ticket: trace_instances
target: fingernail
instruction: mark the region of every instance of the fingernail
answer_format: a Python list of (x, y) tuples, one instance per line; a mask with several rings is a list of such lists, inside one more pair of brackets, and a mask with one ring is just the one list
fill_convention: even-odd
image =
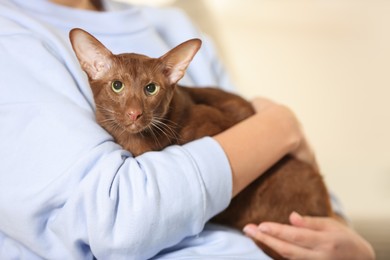
[(257, 227), (252, 225), (248, 225), (244, 227), (243, 230), (244, 233), (250, 236), (253, 236), (257, 231)]
[(301, 223), (303, 219), (303, 217), (298, 213), (294, 211), (293, 211), (290, 216), (290, 221), (293, 225), (297, 223)]
[(302, 219), (302, 216), (298, 213), (295, 211), (294, 210), (291, 214), (294, 218), (298, 219)]
[(260, 224), (258, 227), (259, 230), (264, 233), (268, 233), (270, 230), (269, 226), (265, 224)]

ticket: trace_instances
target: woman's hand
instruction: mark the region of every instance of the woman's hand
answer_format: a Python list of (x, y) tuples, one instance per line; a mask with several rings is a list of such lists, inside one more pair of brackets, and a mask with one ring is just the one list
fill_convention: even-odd
[(294, 211), (290, 216), (291, 226), (272, 222), (264, 222), (257, 226), (253, 224), (249, 224), (244, 228), (244, 232), (249, 236), (267, 245), (284, 257), (290, 259), (329, 259), (333, 260), (340, 259), (360, 259), (364, 260), (375, 259), (375, 254), (371, 245), (352, 229), (338, 221), (329, 217), (315, 217), (301, 216)]
[(251, 102), (256, 112), (262, 114), (260, 113), (266, 112), (267, 109), (278, 109), (282, 111), (279, 113), (289, 114), (290, 118), (286, 122), (291, 130), (290, 131), (297, 133), (298, 140), (295, 146), (291, 148), (290, 154), (296, 158), (296, 159), (300, 160), (309, 164), (317, 170), (319, 170), (318, 164), (317, 164), (314, 152), (308, 142), (300, 123), (297, 118), (292, 111), (288, 108), (282, 105), (276, 103), (266, 98), (258, 97)]

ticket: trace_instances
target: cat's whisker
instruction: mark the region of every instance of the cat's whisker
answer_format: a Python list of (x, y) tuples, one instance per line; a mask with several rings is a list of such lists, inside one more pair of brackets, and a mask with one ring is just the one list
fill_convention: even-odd
[[(169, 138), (171, 137), (168, 135), (167, 134), (164, 129), (165, 128), (161, 128), (156, 122), (152, 121), (151, 125), (160, 132)], [(157, 137), (151, 126), (149, 126), (151, 131), (153, 135)]]
[(107, 118), (103, 120), (99, 120), (99, 123), (115, 123), (115, 120), (112, 118)]
[[(154, 119), (158, 120), (160, 122), (171, 126), (172, 127), (181, 128), (181, 126), (177, 123), (164, 117), (160, 117), (154, 116)], [(164, 123), (165, 122), (167, 123)]]
[(116, 130), (119, 128), (124, 129), (115, 121), (117, 120), (111, 119), (105, 119), (107, 120), (102, 120), (99, 122), (104, 122), (106, 126), (110, 127), (111, 129)]
[(108, 112), (112, 114), (117, 114), (117, 112), (113, 110), (107, 108), (107, 107), (100, 105), (99, 106), (97, 103), (96, 108), (103, 112)]
[(151, 125), (148, 125), (147, 127), (149, 131), (152, 135), (153, 139), (154, 139), (155, 143), (157, 143), (159, 147), (161, 147), (161, 143), (160, 143), (159, 139), (156, 134), (155, 131), (154, 132), (152, 126), (154, 126), (152, 121)]
[(109, 115), (105, 114), (105, 119), (103, 119), (99, 120), (99, 123), (105, 125), (107, 131), (109, 131), (113, 137), (117, 140), (119, 140), (123, 134), (125, 134), (127, 131), (125, 127), (124, 127), (120, 124), (117, 121), (114, 117), (113, 118), (111, 112)]
[(123, 130), (117, 135), (117, 139), (121, 138), (123, 134), (127, 133), (126, 129), (117, 124), (117, 131), (119, 129)]
[(177, 133), (174, 129), (174, 127), (169, 125), (170, 124), (165, 123), (161, 120), (159, 118), (155, 117), (152, 121), (152, 125), (164, 135), (170, 139), (174, 139), (177, 143), (179, 139), (179, 137)]
[[(164, 126), (177, 141), (180, 139), (178, 134), (175, 129), (180, 128), (181, 128), (180, 125), (170, 120), (167, 120), (166, 118), (162, 118), (164, 119), (158, 121), (160, 124)], [(166, 122), (166, 123), (164, 122), (165, 120)]]
[[(152, 124), (148, 126), (149, 131), (152, 133), (154, 141), (160, 146), (160, 142), (158, 136), (156, 134), (159, 132), (164, 133), (162, 134), (166, 135), (163, 129), (162, 129), (152, 121), (151, 123)], [(154, 131), (157, 130), (159, 131)], [(169, 136), (168, 137), (169, 139)]]

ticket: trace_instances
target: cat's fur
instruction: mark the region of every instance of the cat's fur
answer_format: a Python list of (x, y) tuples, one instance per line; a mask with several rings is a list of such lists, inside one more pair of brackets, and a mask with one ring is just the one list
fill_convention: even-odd
[[(82, 68), (87, 74), (95, 98), (97, 120), (114, 138), (120, 144), (135, 155), (139, 155), (147, 151), (160, 150), (171, 144), (182, 144), (201, 137), (214, 135), (254, 114), (254, 110), (249, 102), (239, 96), (214, 88), (194, 88), (177, 86), (177, 82), (183, 77), (187, 67), (201, 45), (200, 39), (193, 39), (181, 44), (157, 59), (134, 53), (114, 55), (92, 36), (80, 29), (73, 29), (70, 33), (71, 42)], [(214, 218), (214, 222), (230, 226), (241, 230), (247, 223), (259, 223), (263, 221), (274, 221), (289, 224), (288, 217), (292, 210), (304, 215), (321, 216), (332, 216), (328, 193), (320, 174), (308, 165), (293, 158), (286, 156), (232, 200), (230, 206), (223, 212)], [(267, 253), (276, 258), (282, 258), (264, 245), (260, 245)], [(118, 81), (122, 82), (124, 87), (119, 91), (121, 86)]]

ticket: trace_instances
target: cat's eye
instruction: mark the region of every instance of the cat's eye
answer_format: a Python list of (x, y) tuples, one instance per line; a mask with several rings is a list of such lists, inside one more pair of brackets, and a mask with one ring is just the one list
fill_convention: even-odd
[(151, 96), (155, 95), (159, 92), (160, 88), (160, 86), (154, 83), (149, 83), (151, 84), (146, 85), (144, 90), (145, 90), (146, 95)]
[(111, 85), (112, 90), (117, 93), (121, 92), (124, 88), (124, 84), (120, 81), (116, 80), (117, 81), (113, 81)]

